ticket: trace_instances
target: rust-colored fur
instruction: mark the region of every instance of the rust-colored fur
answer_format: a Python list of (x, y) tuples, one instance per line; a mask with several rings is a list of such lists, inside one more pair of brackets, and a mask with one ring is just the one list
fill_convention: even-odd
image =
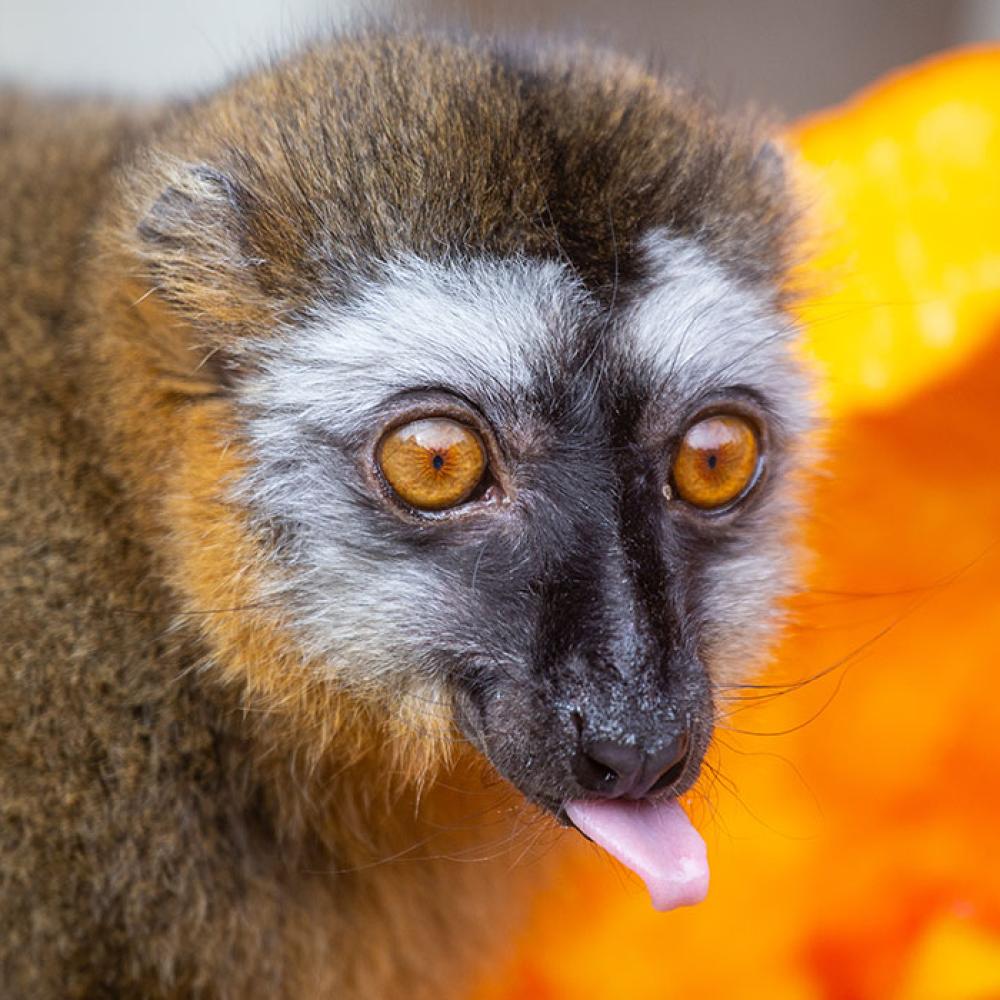
[[(409, 680), (343, 688), (319, 679), (286, 637), (281, 609), (254, 604), (268, 549), (226, 493), (245, 461), (223, 384), (246, 333), (266, 335), (279, 311), (294, 312), (301, 290), (327, 277), (310, 271), (310, 250), (325, 241), (331, 254), (386, 256), (403, 249), (433, 254), (445, 239), (464, 239), (471, 250), (565, 254), (592, 280), (653, 216), (701, 239), (713, 253), (756, 280), (775, 278), (784, 266), (780, 204), (755, 160), (759, 138), (727, 131), (626, 63), (567, 60), (564, 71), (514, 71), (484, 51), (438, 42), (374, 37), (317, 49), (286, 68), (260, 73), (200, 105), (151, 111), (0, 96), (0, 677), (0, 991), (4, 997), (440, 997), (461, 988), (471, 959), (503, 939), (510, 862), (462, 864), (506, 836), (517, 819), (510, 793), (459, 740), (449, 710)], [(191, 165), (218, 162), (221, 149), (241, 176), (235, 194)], [(350, 163), (336, 137), (368, 119), (369, 150)], [(252, 201), (251, 227), (235, 232), (221, 210), (227, 197)], [(421, 175), (414, 151), (433, 140), (439, 175)], [(557, 238), (550, 214), (570, 211), (579, 226)], [(548, 133), (533, 118), (544, 105), (566, 135)], [(330, 212), (309, 219), (300, 199), (305, 189)], [(454, 208), (457, 195), (478, 206), (474, 228)], [(329, 136), (309, 118), (321, 104)]]

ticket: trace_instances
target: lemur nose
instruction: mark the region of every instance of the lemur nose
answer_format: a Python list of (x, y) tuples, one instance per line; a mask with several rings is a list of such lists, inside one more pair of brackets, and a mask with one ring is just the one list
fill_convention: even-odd
[(683, 770), (689, 746), (688, 736), (686, 731), (656, 751), (651, 753), (638, 746), (611, 740), (584, 741), (573, 762), (573, 769), (578, 781), (587, 790), (609, 798), (625, 797), (638, 799), (650, 793), (667, 787), (679, 778)]

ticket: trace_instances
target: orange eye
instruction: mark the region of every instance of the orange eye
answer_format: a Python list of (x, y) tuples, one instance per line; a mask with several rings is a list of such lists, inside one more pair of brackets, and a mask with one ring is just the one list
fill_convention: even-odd
[(383, 476), (400, 498), (416, 509), (435, 511), (453, 507), (467, 499), (482, 479), (486, 466), (485, 450), (478, 434), (457, 421), (445, 418), (428, 418), (414, 421), (393, 430), (384, 437), (379, 447), (378, 460)]
[(694, 424), (687, 430), (673, 463), (673, 482), (680, 497), (690, 504), (702, 509), (715, 509), (723, 506), (740, 496), (753, 481), (759, 462), (759, 449), (756, 432), (747, 421), (735, 415), (718, 415), (708, 417)]

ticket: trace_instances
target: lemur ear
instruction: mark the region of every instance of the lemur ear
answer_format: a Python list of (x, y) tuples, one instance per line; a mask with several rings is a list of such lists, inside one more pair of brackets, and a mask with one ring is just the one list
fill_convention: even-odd
[(174, 175), (156, 199), (138, 227), (138, 234), (146, 242), (161, 245), (176, 244), (195, 234), (192, 228), (199, 222), (212, 229), (227, 225), (239, 214), (246, 200), (246, 193), (229, 177), (218, 169), (206, 164), (181, 165), (172, 171)]
[(272, 320), (280, 305), (267, 293), (259, 273), (268, 263), (253, 247), (252, 224), (260, 209), (252, 192), (226, 173), (208, 164), (172, 164), (159, 172), (160, 186), (133, 232), (140, 265), (139, 278), (146, 290), (202, 332), (234, 336)]
[(784, 191), (787, 185), (787, 153), (780, 140), (772, 138), (765, 141), (759, 150), (754, 160), (754, 166), (765, 183), (775, 191)]

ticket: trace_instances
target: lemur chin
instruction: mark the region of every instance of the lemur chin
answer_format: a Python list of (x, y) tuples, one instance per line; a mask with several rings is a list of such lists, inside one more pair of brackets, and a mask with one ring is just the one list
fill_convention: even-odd
[(2, 463), (3, 731), (0, 860), (0, 976), (21, 996), (440, 997), (461, 986), (460, 967), (502, 936), (488, 913), (509, 894), (507, 865), (459, 863), (492, 850), (527, 807), (578, 829), (640, 873), (661, 909), (700, 899), (708, 884), (703, 846), (676, 800), (695, 783), (712, 734), (717, 694), (762, 661), (791, 578), (792, 480), (810, 413), (785, 298), (794, 219), (779, 153), (755, 125), (718, 115), (704, 101), (609, 54), (375, 32), (324, 42), (195, 101), (150, 109), (0, 97), (0, 182), (11, 195), (0, 211)]

